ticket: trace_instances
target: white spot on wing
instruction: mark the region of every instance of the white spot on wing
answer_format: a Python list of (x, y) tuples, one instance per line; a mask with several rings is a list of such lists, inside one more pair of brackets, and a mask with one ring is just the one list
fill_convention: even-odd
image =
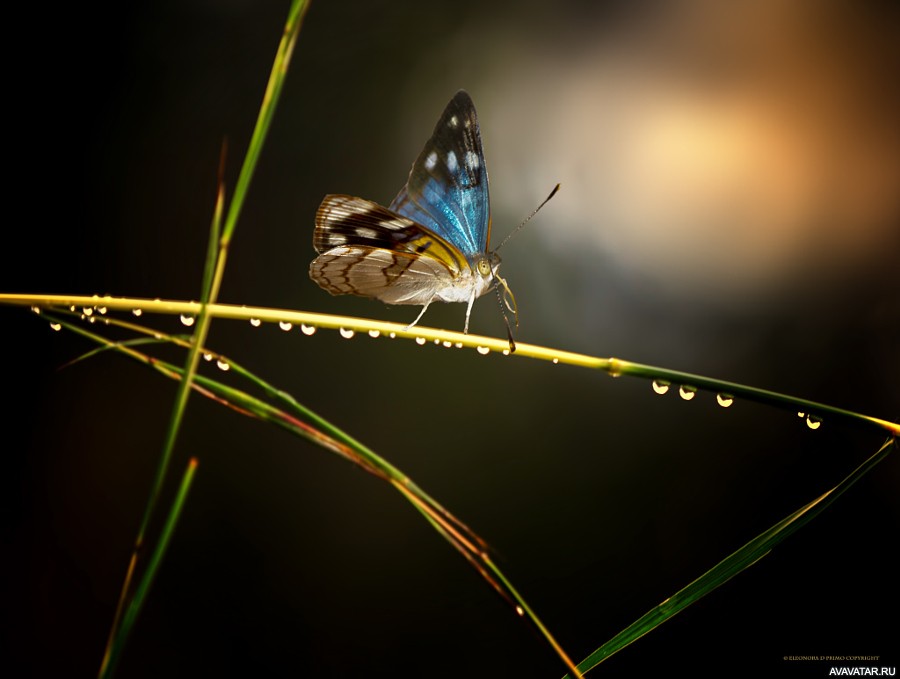
[(457, 157), (454, 151), (449, 151), (447, 155), (447, 163), (448, 169), (452, 172), (456, 172), (458, 166), (458, 162)]
[(450, 127), (455, 128), (457, 128), (459, 123), (458, 116), (454, 115), (450, 118), (449, 123)]
[(362, 238), (366, 238), (371, 239), (377, 237), (377, 232), (373, 229), (366, 227), (357, 227), (355, 231), (356, 235)]
[(477, 154), (471, 150), (466, 153), (466, 166), (471, 169), (476, 170), (480, 167), (480, 160)]
[(338, 246), (343, 245), (347, 243), (347, 239), (344, 235), (332, 233), (328, 235), (328, 244), (331, 246)]
[(437, 160), (437, 155), (436, 151), (432, 151), (426, 158), (424, 165), (426, 169), (430, 170), (434, 168)]
[(404, 218), (398, 218), (396, 219), (384, 220), (380, 222), (380, 225), (388, 229), (395, 230), (403, 229), (413, 225), (414, 221)]

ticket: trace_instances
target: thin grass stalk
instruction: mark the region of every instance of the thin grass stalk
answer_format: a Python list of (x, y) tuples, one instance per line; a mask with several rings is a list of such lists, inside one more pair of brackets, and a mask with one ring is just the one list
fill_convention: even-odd
[(855, 469), (836, 486), (780, 521), (753, 539), (688, 585), (648, 612), (593, 652), (578, 664), (578, 668), (585, 673), (671, 618), (764, 557), (776, 546), (814, 519), (860, 479), (877, 465), (893, 450), (896, 440), (891, 437), (874, 454)]
[[(290, 59), (308, 3), (304, 0), (295, 0), (292, 4), (248, 150), (239, 176), (234, 198), (230, 204), (224, 230), (221, 228), (224, 203), (224, 184), (222, 177), (224, 150), (220, 167), (220, 178), (203, 279), (200, 312), (191, 349), (186, 359), (184, 378), (180, 382), (160, 462), (128, 566), (99, 672), (100, 678), (110, 677), (114, 667), (113, 658), (118, 657), (130, 626), (119, 628), (148, 527), (154, 512), (184, 415), (199, 357), (199, 347), (205, 343), (211, 319), (208, 313), (208, 304), (217, 300), (227, 261), (228, 248), (262, 148), (278, 102)], [(127, 603), (129, 616), (132, 621), (140, 610), (140, 602)]]
[[(129, 601), (131, 587), (144, 546), (146, 535), (154, 514), (162, 488), (168, 475), (169, 466), (186, 408), (191, 386), (199, 360), (199, 349), (206, 341), (210, 319), (207, 311), (212, 281), (212, 273), (215, 268), (216, 246), (219, 239), (224, 201), (224, 186), (220, 179), (210, 232), (209, 243), (205, 264), (201, 296), (200, 314), (192, 341), (185, 362), (184, 372), (185, 378), (179, 382), (161, 454), (150, 493), (136, 537), (135, 542), (123, 582), (99, 671), (99, 677), (105, 678), (113, 675), (116, 660), (121, 654), (121, 646), (126, 642), (128, 634), (143, 602)], [(123, 615), (126, 610), (130, 621), (126, 629), (123, 625)]]
[(131, 630), (141, 610), (167, 550), (184, 506), (196, 472), (198, 462), (196, 458), (191, 458), (184, 473), (178, 490), (158, 540), (133, 595), (129, 601), (117, 630), (117, 636), (108, 646), (110, 654), (105, 661), (105, 672), (110, 676), (114, 673)]
[[(191, 387), (203, 395), (213, 399), (240, 413), (278, 425), (338, 454), (393, 485), (429, 522), (521, 616), (531, 621), (574, 676), (580, 677), (577, 668), (537, 615), (489, 557), (485, 541), (413, 483), (409, 477), (387, 463), (369, 449), (298, 404), (288, 395), (273, 388), (258, 378), (251, 381), (264, 385), (267, 392), (278, 393), (284, 401), (298, 405), (303, 416), (309, 414), (351, 443), (339, 441), (313, 426), (239, 390), (198, 374)], [(183, 371), (173, 365), (155, 359), (135, 349), (132, 342), (114, 342), (78, 326), (60, 319), (61, 325), (110, 349), (118, 351), (153, 368), (170, 379), (181, 379)], [(184, 340), (172, 338), (177, 343), (186, 344)], [(158, 341), (169, 340), (163, 334)]]
[[(900, 435), (900, 423), (777, 392), (714, 378), (613, 358), (604, 358), (547, 347), (517, 342), (517, 350), (512, 356), (523, 357), (603, 371), (615, 376), (623, 375), (693, 387), (769, 405), (784, 410), (845, 419), (867, 427), (875, 427), (891, 436)], [(283, 321), (316, 328), (345, 329), (364, 334), (371, 331), (383, 336), (421, 340), (453, 347), (479, 348), (493, 353), (508, 354), (508, 340), (418, 326), (410, 329), (405, 325), (363, 318), (239, 305), (209, 304), (209, 314), (214, 317), (248, 321), (252, 319), (274, 323)], [(38, 308), (93, 307), (101, 304), (109, 309), (129, 312), (138, 308), (149, 313), (178, 314), (198, 314), (201, 306), (195, 302), (62, 295), (0, 294), (0, 303)]]

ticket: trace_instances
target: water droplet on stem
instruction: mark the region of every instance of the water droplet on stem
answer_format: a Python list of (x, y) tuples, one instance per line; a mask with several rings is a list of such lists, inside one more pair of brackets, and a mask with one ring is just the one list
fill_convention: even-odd
[(697, 388), (690, 386), (686, 385), (682, 385), (679, 390), (679, 394), (681, 398), (687, 401), (692, 400), (696, 395)]
[(655, 393), (662, 395), (668, 392), (670, 387), (670, 382), (663, 380), (654, 380), (652, 383), (652, 387)]

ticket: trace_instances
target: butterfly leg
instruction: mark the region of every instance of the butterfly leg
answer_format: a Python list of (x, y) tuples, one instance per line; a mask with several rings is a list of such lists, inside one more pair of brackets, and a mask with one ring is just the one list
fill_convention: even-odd
[(420, 320), (423, 316), (432, 301), (430, 299), (423, 307), (421, 311), (413, 322), (406, 326), (406, 330), (413, 328)]
[(464, 329), (464, 334), (468, 334), (469, 321), (471, 312), (475, 298), (475, 292), (473, 291), (470, 297), (468, 302), (465, 320)]

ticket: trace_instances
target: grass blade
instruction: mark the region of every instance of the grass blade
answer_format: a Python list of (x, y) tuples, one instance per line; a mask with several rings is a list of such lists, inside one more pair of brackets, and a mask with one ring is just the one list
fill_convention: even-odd
[[(141, 609), (169, 545), (192, 484), (198, 464), (196, 458), (192, 458), (188, 464), (161, 533), (141, 578), (121, 617), (121, 622), (116, 629), (116, 636), (108, 646), (107, 655), (104, 659), (104, 673), (110, 676), (114, 673), (128, 637)], [(133, 572), (130, 567), (129, 575)]]
[[(612, 358), (605, 358), (518, 342), (514, 357), (524, 357), (604, 371), (616, 376), (625, 375), (689, 386), (765, 404), (794, 413), (801, 411), (815, 415), (841, 418), (868, 427), (875, 427), (891, 436), (900, 435), (900, 423), (773, 391), (713, 378)], [(208, 313), (214, 317), (248, 321), (254, 319), (264, 322), (289, 322), (295, 325), (304, 324), (314, 328), (344, 329), (362, 333), (371, 331), (400, 338), (415, 339), (508, 354), (508, 340), (455, 332), (420, 326), (410, 329), (405, 325), (367, 319), (299, 311), (221, 304), (209, 304)], [(37, 307), (92, 307), (101, 303), (109, 309), (129, 312), (137, 308), (150, 313), (179, 314), (198, 314), (201, 306), (193, 302), (104, 297), (100, 299), (87, 296), (19, 294), (0, 294), (0, 303)]]
[[(337, 454), (389, 483), (405, 497), (454, 548), (470, 563), (489, 585), (513, 606), (519, 616), (526, 618), (537, 628), (573, 675), (581, 677), (575, 665), (536, 614), (489, 557), (489, 549), (485, 541), (415, 484), (409, 477), (364, 445), (300, 404), (288, 394), (276, 389), (232, 361), (219, 356), (219, 361), (227, 361), (229, 370), (249, 380), (292, 410), (292, 414), (240, 390), (199, 374), (195, 376), (191, 389), (240, 413), (283, 428)], [(184, 370), (173, 365), (153, 358), (135, 349), (135, 341), (117, 343), (60, 319), (61, 325), (110, 349), (118, 351), (156, 370), (168, 378), (183, 381)], [(141, 332), (152, 333), (161, 341), (169, 341), (187, 348), (188, 344), (184, 339), (170, 337), (136, 325), (108, 319), (113, 324), (126, 326)]]
[(828, 506), (886, 457), (891, 451), (895, 443), (895, 439), (889, 439), (869, 458), (836, 486), (779, 522), (746, 544), (684, 588), (651, 610), (585, 658), (578, 666), (580, 672), (586, 672), (595, 667), (609, 657), (651, 631), (764, 557), (776, 546), (821, 513)]

